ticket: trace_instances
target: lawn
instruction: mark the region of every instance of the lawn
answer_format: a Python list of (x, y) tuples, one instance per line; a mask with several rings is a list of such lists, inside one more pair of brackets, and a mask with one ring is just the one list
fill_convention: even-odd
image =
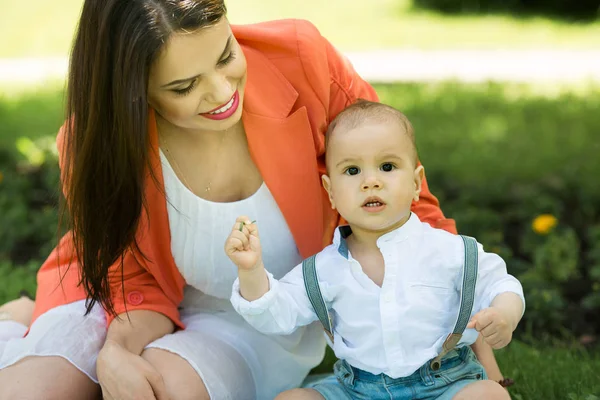
[[(230, 20), (234, 23), (249, 23), (278, 18), (305, 18), (311, 20), (335, 45), (344, 50), (371, 50), (385, 48), (420, 48), (424, 49), (485, 48), (597, 48), (600, 40), (600, 21), (592, 23), (572, 23), (541, 17), (516, 18), (506, 15), (461, 16), (457, 17), (440, 15), (432, 12), (411, 10), (410, 0), (375, 0), (367, 1), (329, 0), (307, 0), (300, 2), (273, 0), (227, 0)], [(81, 5), (83, 0), (67, 0), (39, 1), (34, 5), (25, 1), (0, 0), (0, 37), (6, 38), (0, 48), (0, 58), (63, 56), (67, 55)]]
[[(521, 279), (531, 278), (538, 266), (521, 254), (506, 252), (518, 240), (532, 240), (527, 234), (503, 237), (501, 221), (507, 215), (513, 225), (545, 211), (548, 204), (561, 221), (561, 229), (569, 231), (571, 224), (581, 241), (581, 251), (600, 254), (598, 243), (584, 240), (590, 224), (600, 229), (600, 220), (596, 212), (600, 197), (597, 174), (600, 169), (600, 141), (596, 135), (600, 130), (600, 88), (591, 86), (577, 89), (540, 87), (512, 84), (462, 84), (449, 82), (433, 84), (406, 84), (380, 85), (376, 87), (383, 101), (402, 109), (414, 123), (419, 149), (432, 190), (440, 199), (445, 212), (456, 219), (462, 231), (475, 236), (508, 259), (515, 256), (515, 262), (509, 262), (509, 271)], [(14, 154), (25, 165), (37, 158), (39, 140), (53, 138), (63, 119), (63, 93), (59, 85), (25, 92), (16, 91), (0, 96), (0, 220), (0, 303), (15, 297), (22, 288), (33, 291), (35, 287), (35, 272), (55, 240), (57, 213), (48, 200), (56, 196), (56, 165), (50, 157), (50, 173), (46, 175), (32, 174), (44, 187), (34, 188), (29, 176), (21, 175), (25, 169), (3, 164), (2, 151)], [(530, 338), (546, 329), (571, 329), (590, 319), (581, 317), (586, 305), (580, 302), (582, 296), (569, 297), (576, 291), (600, 291), (599, 277), (581, 267), (573, 283), (584, 280), (597, 282), (579, 289), (575, 286), (564, 292), (556, 281), (563, 274), (542, 270), (541, 276), (534, 276), (535, 286), (526, 286), (528, 302), (527, 321), (510, 347), (498, 352), (498, 360), (504, 373), (518, 382), (511, 390), (513, 399), (600, 400), (600, 358), (599, 349), (587, 352), (575, 345), (565, 345), (576, 341), (544, 342)], [(536, 237), (532, 243), (537, 249), (548, 248), (549, 238)], [(547, 182), (554, 189), (549, 198), (541, 191)], [(557, 263), (571, 264), (567, 251)], [(28, 202), (33, 195), (36, 199), (32, 207)], [(535, 297), (538, 286), (542, 289), (540, 296)], [(528, 248), (519, 248), (519, 253), (525, 253)]]
[[(551, 344), (537, 340), (533, 340), (526, 343), (520, 340), (513, 340), (509, 346), (495, 352), (498, 363), (504, 375), (515, 380), (516, 384), (508, 389), (513, 400), (600, 400), (600, 380), (597, 375), (600, 368), (600, 355), (599, 351), (589, 352), (575, 344), (569, 345), (562, 343), (555, 343)], [(327, 361), (317, 368), (315, 372), (320, 373), (327, 373), (331, 371), (331, 365), (336, 359), (329, 348), (326, 357)]]

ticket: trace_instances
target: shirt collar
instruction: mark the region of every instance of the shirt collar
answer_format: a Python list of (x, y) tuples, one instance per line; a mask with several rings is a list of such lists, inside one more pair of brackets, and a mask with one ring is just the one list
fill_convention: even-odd
[[(377, 241), (378, 248), (380, 247), (385, 243), (393, 242), (394, 243), (399, 243), (417, 235), (422, 231), (422, 224), (417, 215), (411, 212), (411, 214), (407, 222), (400, 227), (379, 237)], [(337, 228), (334, 233), (333, 245), (337, 248), (340, 255), (347, 259), (349, 258), (349, 253), (346, 239), (353, 233), (349, 225), (344, 225)]]

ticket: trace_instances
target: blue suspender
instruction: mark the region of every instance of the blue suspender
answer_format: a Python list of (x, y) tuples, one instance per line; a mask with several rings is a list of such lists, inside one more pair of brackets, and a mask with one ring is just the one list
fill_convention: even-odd
[(333, 322), (330, 315), (321, 293), (318, 283), (315, 260), (317, 255), (314, 255), (304, 260), (302, 264), (304, 282), (307, 294), (315, 312), (324, 328), (325, 332), (333, 343), (334, 339), (333, 332)]
[(464, 244), (464, 252), (463, 275), (461, 291), (461, 297), (458, 317), (453, 330), (447, 337), (442, 346), (442, 350), (438, 356), (433, 359), (430, 365), (433, 371), (440, 368), (442, 358), (458, 344), (467, 325), (473, 308), (478, 269), (478, 250), (476, 240), (470, 237), (460, 235)]
[[(460, 235), (464, 244), (464, 252), (463, 275), (461, 291), (461, 297), (458, 317), (453, 330), (448, 336), (443, 344), (441, 353), (431, 361), (431, 369), (436, 370), (440, 368), (442, 358), (458, 344), (467, 325), (474, 305), (475, 287), (477, 279), (478, 265), (478, 252), (476, 240), (470, 237)], [(325, 331), (332, 343), (334, 339), (333, 332), (333, 321), (321, 293), (318, 283), (315, 260), (316, 256), (314, 255), (303, 261), (303, 275), (306, 291), (310, 301)]]

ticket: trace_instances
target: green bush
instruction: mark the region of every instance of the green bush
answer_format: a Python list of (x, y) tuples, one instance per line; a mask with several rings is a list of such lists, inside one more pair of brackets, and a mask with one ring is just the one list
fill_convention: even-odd
[[(600, 169), (600, 89), (581, 95), (568, 92), (551, 97), (532, 94), (526, 86), (488, 84), (466, 85), (446, 83), (423, 85), (414, 84), (380, 85), (376, 87), (382, 100), (405, 112), (415, 127), (419, 150), (432, 192), (438, 196), (445, 214), (456, 219), (460, 232), (476, 237), (489, 250), (499, 253), (507, 262), (509, 271), (523, 282), (528, 307), (520, 330), (533, 336), (543, 333), (564, 336), (600, 333), (600, 224), (600, 186), (596, 182)], [(58, 171), (52, 140), (60, 123), (60, 119), (37, 132), (38, 138), (29, 142), (14, 123), (11, 151), (0, 151), (0, 254), (0, 302), (6, 301), (23, 288), (30, 289), (35, 269), (44, 259), (56, 241), (57, 223)], [(555, 226), (548, 225), (544, 231), (532, 229), (537, 217), (546, 214), (557, 221)], [(19, 113), (25, 114), (38, 104), (26, 98), (11, 107)], [(47, 120), (54, 121), (54, 116), (40, 115)]]
[(57, 237), (57, 213), (58, 171), (56, 159), (52, 154), (44, 150), (38, 149), (41, 163), (37, 166), (25, 160), (17, 162), (16, 157), (5, 151), (0, 151), (0, 170), (2, 177), (0, 184), (0, 215), (0, 263), (7, 261), (16, 264), (27, 263), (32, 260), (42, 260), (49, 254)]
[[(496, 252), (505, 258), (510, 272), (522, 281), (527, 299), (527, 310), (521, 328), (531, 334), (550, 333), (558, 335), (600, 333), (600, 235), (600, 187), (597, 183), (600, 170), (600, 93), (596, 91), (582, 97), (568, 92), (553, 98), (530, 95), (525, 87), (507, 87), (495, 84), (481, 85), (440, 84), (427, 86), (411, 85), (377, 87), (382, 99), (404, 111), (415, 126), (417, 142), (432, 192), (439, 197), (445, 214), (456, 219), (460, 231), (478, 238), (488, 250)], [(532, 225), (538, 215), (548, 214), (557, 220), (557, 225), (542, 232), (535, 232)]]
[(483, 12), (496, 12), (535, 13), (550, 14), (562, 17), (573, 18), (594, 19), (598, 17), (600, 10), (600, 0), (579, 0), (575, 1), (569, 0), (413, 0), (413, 4), (418, 7), (433, 9), (446, 13)]

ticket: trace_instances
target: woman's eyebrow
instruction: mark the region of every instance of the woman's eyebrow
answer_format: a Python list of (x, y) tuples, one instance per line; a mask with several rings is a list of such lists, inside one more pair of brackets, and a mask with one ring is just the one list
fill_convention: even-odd
[[(201, 76), (203, 74), (199, 74), (192, 77), (181, 79), (175, 80), (162, 86), (162, 88), (164, 88), (187, 82), (197, 78)], [(227, 52), (228, 51), (232, 41), (232, 35), (230, 35), (226, 43), (225, 47), (218, 60), (222, 60), (225, 56)]]

